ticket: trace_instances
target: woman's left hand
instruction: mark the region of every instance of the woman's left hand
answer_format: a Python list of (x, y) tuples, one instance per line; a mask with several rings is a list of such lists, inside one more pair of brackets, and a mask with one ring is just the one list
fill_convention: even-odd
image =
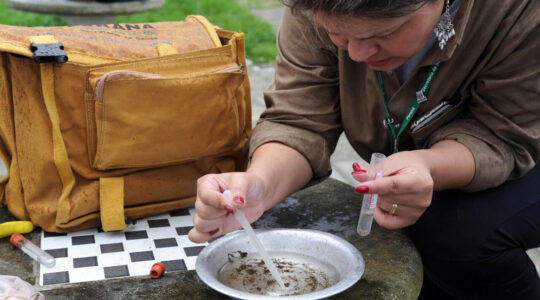
[[(414, 224), (431, 204), (434, 184), (429, 165), (423, 154), (422, 150), (400, 152), (387, 157), (382, 178), (375, 180), (367, 180), (367, 174), (361, 170), (356, 165), (357, 172), (353, 172), (353, 177), (362, 183), (356, 187), (356, 192), (367, 194), (378, 194), (378, 198), (374, 218), (381, 227), (392, 229), (401, 228)], [(394, 205), (397, 205), (396, 209), (392, 209)]]

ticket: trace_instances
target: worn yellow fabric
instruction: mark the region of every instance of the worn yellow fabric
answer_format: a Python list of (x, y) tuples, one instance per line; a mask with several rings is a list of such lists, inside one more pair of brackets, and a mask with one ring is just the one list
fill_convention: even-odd
[[(207, 173), (245, 170), (247, 163), (247, 143), (251, 130), (251, 111), (249, 81), (247, 77), (243, 35), (215, 27), (201, 16), (188, 18), (181, 22), (65, 27), (31, 28), (0, 25), (0, 153), (9, 170), (9, 176), (0, 180), (1, 202), (19, 219), (30, 220), (47, 231), (68, 232), (102, 225), (110, 231), (124, 227), (124, 217), (137, 218), (192, 206), (195, 200), (197, 178)], [(67, 63), (37, 65), (29, 48), (32, 43), (61, 43), (69, 59)]]
[(62, 43), (69, 57), (69, 62), (87, 65), (93, 65), (151, 57), (159, 56), (156, 50), (156, 45), (165, 43), (175, 47), (178, 53), (221, 47), (222, 45), (213, 25), (202, 16), (188, 16), (184, 22), (162, 22), (138, 24), (119, 24), (84, 26), (68, 27), (37, 27), (33, 28), (4, 25), (0, 25), (0, 52), (14, 53), (30, 57), (34, 54), (30, 50), (30, 43), (38, 40)]
[[(53, 159), (62, 182), (62, 192), (58, 201), (56, 221), (57, 225), (68, 221), (70, 209), (69, 195), (74, 186), (75, 180), (73, 173), (69, 164), (67, 153), (60, 129), (60, 121), (55, 101), (54, 80), (54, 74), (52, 65), (45, 64), (41, 66), (41, 80), (43, 97), (45, 105), (51, 121), (53, 148)], [(58, 42), (53, 36), (33, 36), (29, 38), (31, 42), (37, 44), (54, 44)]]
[(99, 183), (100, 181), (99, 191), (100, 189), (100, 214), (102, 227), (104, 231), (109, 231), (122, 230), (128, 227), (125, 222), (124, 207), (123, 199), (124, 201), (124, 181), (122, 177), (113, 177), (109, 178), (101, 177)]
[(12, 155), (12, 151), (15, 147), (14, 124), (14, 113), (11, 96), (12, 94), (10, 82), (11, 78), (7, 72), (6, 68), (8, 64), (8, 58), (6, 54), (0, 54), (0, 145), (0, 155), (7, 168), (7, 175), (0, 180), (0, 187), (1, 203), (7, 206), (14, 207), (11, 211), (14, 216), (21, 219), (27, 219), (28, 215), (26, 211), (23, 198), (18, 166), (18, 161), (17, 157)]
[(175, 54), (179, 53), (178, 52), (174, 46), (167, 44), (162, 43), (158, 43), (157, 46), (158, 55), (161, 56), (165, 56)]
[(59, 42), (57, 39), (52, 36), (48, 35), (43, 35), (41, 36), (33, 36), (29, 37), (29, 38), (32, 43), (39, 44), (55, 44)]
[(206, 30), (214, 45), (216, 47), (222, 46), (222, 44), (217, 34), (215, 29), (216, 29), (207, 19), (201, 16), (189, 16), (185, 19), (189, 20), (190, 19), (196, 20), (202, 24)]
[(51, 121), (53, 146), (53, 159), (62, 183), (62, 192), (58, 201), (57, 214), (56, 221), (57, 225), (67, 222), (69, 220), (70, 206), (69, 196), (75, 183), (75, 179), (68, 160), (68, 156), (60, 128), (60, 121), (55, 101), (54, 80), (53, 65), (49, 64), (43, 64), (41, 67), (41, 77), (43, 97), (48, 114)]

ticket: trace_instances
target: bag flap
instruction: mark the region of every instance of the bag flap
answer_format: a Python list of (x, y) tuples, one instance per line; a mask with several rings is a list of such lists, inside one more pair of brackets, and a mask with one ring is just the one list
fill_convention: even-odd
[(30, 57), (34, 56), (30, 46), (38, 37), (42, 41), (48, 37), (54, 42), (61, 43), (71, 62), (87, 65), (92, 65), (104, 63), (162, 56), (169, 54), (208, 49), (222, 46), (216, 31), (216, 27), (212, 25), (203, 16), (188, 16), (183, 22), (166, 22), (131, 24), (118, 24), (83, 26), (65, 27), (28, 27), (0, 25), (0, 51)]

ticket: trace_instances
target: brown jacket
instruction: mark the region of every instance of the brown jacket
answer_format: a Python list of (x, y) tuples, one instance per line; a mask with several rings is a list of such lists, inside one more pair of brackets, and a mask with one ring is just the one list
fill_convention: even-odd
[[(441, 67), (428, 95), (428, 101), (422, 104), (413, 121), (417, 119), (442, 101), (449, 100), (455, 104), (454, 108), (433, 123), (412, 135), (407, 129), (399, 138), (399, 150), (426, 148), (443, 139), (455, 140), (470, 148), (475, 160), (476, 172), (473, 180), (464, 190), (474, 191), (496, 186), (507, 180), (521, 176), (533, 167), (540, 159), (540, 26), (540, 0), (512, 0), (486, 1), (464, 0), (454, 20), (456, 34), (442, 51), (435, 45), (401, 86), (395, 73), (382, 73), (390, 114), (398, 122), (402, 121), (430, 65), (441, 62)], [(382, 124), (385, 114), (375, 72), (365, 64), (352, 61), (347, 52), (333, 46), (326, 35), (306, 16), (286, 9), (278, 35), (278, 51), (276, 77), (265, 93), (267, 109), (261, 116), (251, 138), (251, 153), (264, 142), (277, 141), (295, 148), (309, 160), (316, 180), (328, 176), (331, 171), (329, 158), (343, 129), (354, 149), (365, 159), (369, 159), (372, 152), (391, 154), (393, 145), (392, 133)]]

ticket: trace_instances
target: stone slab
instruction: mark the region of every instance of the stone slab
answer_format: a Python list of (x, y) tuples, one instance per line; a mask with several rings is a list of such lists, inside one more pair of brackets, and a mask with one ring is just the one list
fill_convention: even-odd
[[(361, 197), (348, 185), (333, 179), (329, 179), (321, 183), (296, 193), (277, 206), (267, 212), (253, 226), (257, 228), (309, 228), (329, 232), (348, 240), (360, 250), (366, 263), (366, 270), (362, 278), (352, 288), (330, 299), (368, 299), (372, 300), (385, 299), (416, 299), (419, 293), (422, 281), (422, 267), (420, 258), (416, 250), (404, 232), (400, 230), (385, 230), (374, 224), (371, 235), (363, 238), (356, 234), (356, 226), (361, 205)], [(36, 263), (9, 243), (8, 238), (0, 240), (0, 274), (19, 276), (24, 280), (36, 286), (48, 299), (177, 299), (229, 299), (212, 290), (199, 279), (195, 271), (182, 271), (166, 273), (159, 279), (153, 279), (148, 276), (141, 276), (80, 283), (52, 285), (45, 289), (37, 285), (38, 267)], [(5, 207), (0, 207), (0, 222), (14, 220)], [(39, 246), (40, 229), (25, 236)]]

